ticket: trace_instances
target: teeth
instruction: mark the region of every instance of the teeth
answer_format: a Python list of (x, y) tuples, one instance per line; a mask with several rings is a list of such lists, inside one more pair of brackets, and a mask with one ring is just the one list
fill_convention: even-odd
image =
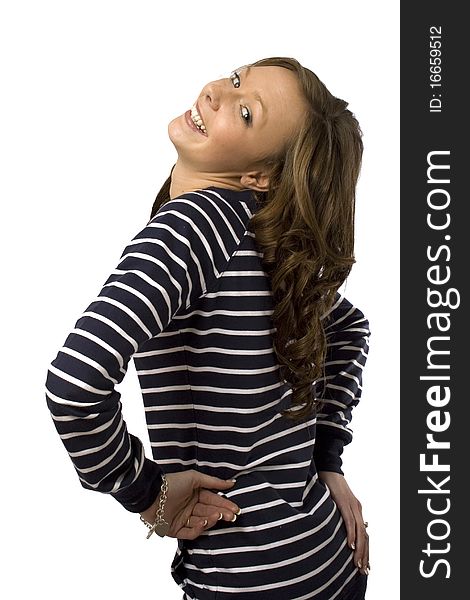
[(191, 117), (196, 126), (204, 132), (206, 132), (206, 128), (204, 123), (197, 111), (195, 104), (191, 109)]

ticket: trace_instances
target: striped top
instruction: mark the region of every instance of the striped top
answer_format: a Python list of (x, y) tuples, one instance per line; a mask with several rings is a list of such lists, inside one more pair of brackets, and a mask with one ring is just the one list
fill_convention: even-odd
[[(192, 468), (223, 479), (236, 478), (236, 484), (223, 494), (243, 508), (235, 524), (221, 520), (194, 540), (178, 540), (170, 573), (189, 599), (204, 600), (304, 600), (334, 600), (357, 572), (348, 544), (344, 522), (327, 485), (318, 478), (318, 470), (342, 472), (341, 450), (352, 439), (351, 412), (360, 399), (363, 368), (367, 359), (369, 324), (362, 312), (338, 293), (331, 311), (323, 316), (328, 346), (325, 377), (314, 384), (327, 403), (317, 417), (299, 424), (279, 415), (290, 403), (291, 388), (281, 377), (272, 344), (274, 306), (270, 284), (249, 221), (256, 209), (256, 198), (250, 189), (236, 191), (213, 186), (170, 199), (126, 246), (115, 269), (72, 329), (47, 371), (46, 399), (53, 421), (84, 488), (112, 495), (128, 512), (142, 512), (154, 502), (161, 486), (161, 474)], [(145, 456), (142, 441), (127, 430), (117, 385), (121, 382), (133, 357), (143, 398), (153, 460)]]

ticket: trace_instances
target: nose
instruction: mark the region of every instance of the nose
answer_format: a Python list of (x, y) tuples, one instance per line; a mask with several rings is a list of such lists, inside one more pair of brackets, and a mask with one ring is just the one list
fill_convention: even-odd
[(204, 87), (202, 94), (204, 101), (212, 110), (217, 111), (220, 107), (229, 92), (224, 84), (224, 80), (212, 82)]
[(216, 84), (208, 84), (204, 90), (203, 94), (205, 102), (212, 110), (217, 111), (220, 105), (220, 93), (217, 89)]

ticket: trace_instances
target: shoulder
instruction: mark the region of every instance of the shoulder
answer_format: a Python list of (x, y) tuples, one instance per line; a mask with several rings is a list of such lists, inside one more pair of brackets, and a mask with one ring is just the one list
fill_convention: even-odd
[(163, 248), (168, 255), (180, 261), (206, 262), (214, 272), (221, 272), (225, 267), (227, 262), (245, 238), (251, 213), (246, 200), (251, 201), (250, 190), (235, 191), (215, 188), (207, 188), (184, 193), (165, 202), (143, 228), (130, 241), (123, 254), (130, 252), (154, 255)]
[(249, 190), (237, 191), (213, 187), (184, 193), (164, 203), (148, 223), (145, 229), (148, 231), (155, 228), (168, 228), (181, 235), (188, 237), (229, 239), (236, 243), (240, 242), (246, 231), (248, 222), (252, 215), (252, 210), (254, 199)]

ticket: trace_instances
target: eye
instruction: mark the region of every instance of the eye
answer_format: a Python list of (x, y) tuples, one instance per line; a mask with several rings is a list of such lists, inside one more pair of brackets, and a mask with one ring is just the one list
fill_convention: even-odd
[(237, 71), (233, 71), (230, 75), (230, 78), (235, 87), (238, 88), (240, 85), (240, 81), (239, 74)]
[(250, 111), (249, 110), (246, 106), (242, 106), (241, 109), (241, 115), (243, 120), (245, 120), (246, 124), (249, 125), (250, 125), (252, 120)]
[[(241, 106), (241, 110), (240, 113), (247, 126), (251, 125), (252, 121), (251, 111), (245, 106)], [(234, 71), (230, 74), (230, 78), (235, 88), (240, 88), (240, 77), (238, 71)]]

